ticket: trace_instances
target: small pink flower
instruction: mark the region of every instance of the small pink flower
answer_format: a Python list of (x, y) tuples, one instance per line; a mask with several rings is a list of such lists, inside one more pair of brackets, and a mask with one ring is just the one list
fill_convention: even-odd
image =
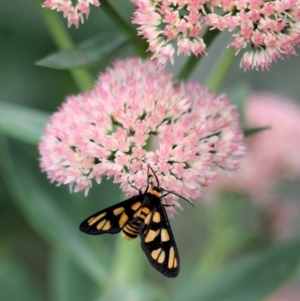
[(99, 0), (78, 0), (76, 5), (74, 6), (70, 0), (45, 0), (42, 4), (42, 6), (50, 9), (60, 11), (58, 12), (63, 12), (63, 16), (68, 19), (68, 27), (70, 27), (74, 24), (77, 29), (79, 25), (79, 21), (84, 22), (83, 14), (84, 16), (85, 14), (87, 19), (88, 17), (90, 8), (89, 7), (90, 3), (92, 5), (99, 6), (100, 4)]
[[(270, 59), (269, 61), (270, 56), (268, 54), (268, 49), (259, 49), (261, 50), (257, 51), (250, 50), (244, 53), (243, 57), (239, 66), (245, 70), (252, 68), (255, 68), (257, 71), (260, 67), (263, 71), (264, 69), (268, 70), (270, 63)], [(275, 48), (275, 53), (273, 53), (273, 59), (279, 55), (278, 51)]]
[[(69, 96), (58, 111), (52, 115), (39, 145), (41, 167), (52, 181), (61, 184), (69, 184), (74, 191), (85, 190), (86, 194), (92, 185), (92, 178), (100, 184), (102, 176), (113, 177), (115, 181), (129, 197), (137, 193), (132, 185), (144, 190), (147, 184), (147, 165), (151, 165), (159, 180), (160, 186), (194, 201), (199, 201), (202, 193), (202, 188), (211, 184), (214, 178), (217, 167), (227, 170), (236, 170), (239, 166), (239, 157), (245, 152), (241, 142), (242, 136), (235, 108), (229, 104), (229, 99), (224, 95), (215, 97), (197, 83), (193, 82), (175, 84), (171, 73), (158, 69), (156, 63), (150, 60), (144, 61), (134, 58), (123, 61), (118, 60), (99, 77), (92, 91), (74, 96)], [(148, 140), (153, 138), (157, 142), (156, 148), (152, 150), (145, 149)], [(168, 195), (165, 201), (179, 207), (176, 195)]]

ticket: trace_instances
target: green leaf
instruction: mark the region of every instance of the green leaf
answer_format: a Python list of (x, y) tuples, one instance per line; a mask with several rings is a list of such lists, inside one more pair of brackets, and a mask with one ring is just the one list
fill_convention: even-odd
[(30, 144), (37, 144), (42, 134), (43, 129), (48, 119), (48, 115), (41, 111), (23, 106), (21, 105), (8, 103), (0, 100), (0, 131), (6, 135)]
[(233, 88), (226, 92), (226, 93), (231, 100), (231, 101), (236, 107), (242, 121), (244, 120), (244, 110), (245, 102), (247, 98), (251, 92), (251, 90), (247, 84), (241, 82), (241, 83), (236, 84)]
[(193, 279), (186, 283), (177, 290), (171, 298), (172, 301), (180, 301), (184, 300), (195, 301), (258, 301), (262, 300), (274, 291), (285, 282), (292, 277), (299, 267), (300, 259), (300, 241), (296, 241), (291, 243), (285, 244), (268, 249), (249, 256), (227, 266), (210, 278), (201, 282), (197, 279)]
[(52, 54), (36, 62), (37, 65), (58, 69), (67, 69), (80, 68), (85, 67), (92, 66), (103, 61), (109, 61), (121, 50), (123, 51), (124, 47), (130, 44), (128, 39), (119, 33), (115, 32), (110, 33), (102, 33), (102, 34), (85, 41), (81, 43), (77, 46), (72, 49), (64, 51), (60, 51)]
[(46, 300), (40, 291), (40, 283), (37, 283), (37, 279), (34, 279), (30, 272), (30, 267), (25, 268), (21, 263), (14, 258), (5, 255), (0, 257), (0, 292), (1, 300), (6, 301), (37, 301)]
[[(18, 206), (34, 229), (46, 239), (52, 246), (65, 254), (87, 272), (92, 277), (98, 282), (106, 280), (107, 273), (104, 262), (107, 257), (107, 249), (102, 245), (100, 257), (99, 251), (91, 242), (88, 236), (81, 233), (78, 229), (78, 225), (82, 218), (76, 220), (76, 206), (71, 201), (77, 197), (72, 196), (64, 190), (55, 187), (55, 192), (51, 189), (52, 187), (44, 177), (42, 177), (38, 168), (37, 155), (36, 153), (31, 157), (27, 155), (20, 145), (9, 148), (6, 139), (0, 136), (0, 148), (1, 166), (4, 172), (8, 187)], [(59, 193), (59, 197), (54, 193)]]
[(254, 134), (259, 133), (259, 132), (271, 129), (271, 127), (270, 126), (266, 126), (264, 127), (259, 127), (249, 128), (245, 128), (244, 127), (243, 132), (245, 136), (245, 137), (250, 136)]

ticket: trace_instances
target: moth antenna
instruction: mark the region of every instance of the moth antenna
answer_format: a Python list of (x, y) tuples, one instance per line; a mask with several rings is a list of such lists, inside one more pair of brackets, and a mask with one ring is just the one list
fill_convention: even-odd
[[(150, 165), (148, 163), (148, 172), (149, 174), (149, 170), (150, 168), (152, 172), (155, 177), (155, 178), (157, 182), (157, 187), (160, 187), (158, 178), (157, 178), (156, 174)], [(149, 177), (148, 178), (149, 180)]]
[(167, 192), (167, 194), (163, 196), (166, 196), (168, 194), (172, 194), (177, 196), (188, 202), (188, 203), (194, 207), (195, 207), (193, 203), (191, 201), (184, 197), (172, 191), (167, 190), (163, 188), (161, 188), (161, 190)]

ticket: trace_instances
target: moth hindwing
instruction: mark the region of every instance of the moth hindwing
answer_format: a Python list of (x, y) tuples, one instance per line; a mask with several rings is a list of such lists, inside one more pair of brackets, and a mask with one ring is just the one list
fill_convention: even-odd
[(142, 193), (127, 200), (100, 211), (88, 218), (80, 224), (80, 230), (88, 234), (96, 235), (106, 233), (114, 234), (122, 231), (122, 236), (128, 240), (133, 239), (140, 235), (141, 239), (141, 246), (153, 267), (167, 277), (175, 277), (178, 275), (180, 266), (178, 251), (164, 206), (161, 202), (161, 198), (157, 194), (153, 192)]

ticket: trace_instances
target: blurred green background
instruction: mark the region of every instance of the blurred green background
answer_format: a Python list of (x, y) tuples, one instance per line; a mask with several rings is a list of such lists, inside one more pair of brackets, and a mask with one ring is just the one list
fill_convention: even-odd
[[(282, 242), (274, 241), (263, 212), (246, 199), (235, 195), (224, 195), (221, 201), (210, 206), (200, 203), (193, 208), (182, 202), (184, 209), (171, 223), (181, 257), (181, 272), (177, 279), (166, 279), (151, 267), (139, 246), (140, 242), (125, 242), (118, 236), (89, 237), (79, 232), (78, 227), (81, 221), (94, 212), (120, 201), (122, 196), (117, 186), (106, 180), (100, 185), (94, 185), (87, 198), (82, 193), (70, 194), (67, 187), (58, 187), (47, 180), (46, 175), (41, 173), (38, 166), (37, 141), (48, 116), (57, 109), (67, 95), (80, 92), (68, 70), (60, 70), (38, 66), (34, 63), (57, 50), (45, 22), (45, 15), (38, 1), (22, 0), (0, 1), (0, 191), (0, 301), (26, 301), (47, 300), (51, 301), (108, 300), (165, 300), (244, 301), (266, 300), (282, 285), (288, 281), (287, 290), (296, 290), (300, 280), (298, 268), (300, 260), (300, 241), (296, 227), (291, 238)], [(241, 89), (246, 93), (250, 91), (272, 91), (299, 101), (300, 89), (299, 80), (300, 58), (296, 56), (273, 64), (268, 72), (248, 71), (239, 70), (239, 58), (235, 63), (219, 92)], [(69, 32), (76, 44), (100, 34), (109, 32), (112, 36), (121, 32), (100, 8), (92, 7), (89, 19), (77, 29), (71, 28)], [(227, 43), (229, 36), (225, 34), (219, 36), (191, 78), (203, 82)], [(129, 23), (133, 9), (129, 1), (110, 0), (112, 4)], [(291, 194), (299, 201), (300, 189), (296, 179), (283, 184), (282, 194)], [(89, 69), (93, 78), (108, 64), (111, 57), (105, 57)], [(176, 73), (185, 62), (185, 56), (175, 59), (175, 65), (166, 67)], [(117, 56), (131, 55), (133, 51), (129, 46)], [(300, 300), (281, 297), (275, 300)], [(58, 15), (65, 27), (67, 22)]]

